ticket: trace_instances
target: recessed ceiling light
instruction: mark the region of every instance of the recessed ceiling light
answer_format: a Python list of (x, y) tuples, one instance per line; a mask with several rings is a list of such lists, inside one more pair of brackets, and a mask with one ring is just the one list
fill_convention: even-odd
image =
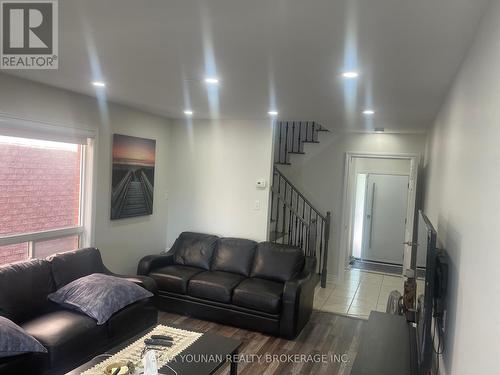
[(367, 109), (363, 111), (363, 114), (366, 115), (374, 115), (375, 113), (375, 111), (370, 109)]
[(184, 110), (184, 114), (187, 116), (191, 116), (193, 115), (193, 111), (191, 110)]
[(209, 84), (210, 85), (218, 85), (219, 83), (219, 79), (216, 77), (206, 77), (205, 79), (205, 83)]
[(268, 115), (272, 116), (276, 116), (278, 115), (278, 111), (274, 110), (270, 110), (269, 112), (268, 110)]
[(106, 86), (105, 82), (101, 81), (92, 81), (92, 85), (96, 87), (104, 87)]
[(357, 78), (359, 75), (359, 73), (355, 71), (345, 71), (347, 72), (343, 72), (342, 75), (345, 78), (350, 79)]

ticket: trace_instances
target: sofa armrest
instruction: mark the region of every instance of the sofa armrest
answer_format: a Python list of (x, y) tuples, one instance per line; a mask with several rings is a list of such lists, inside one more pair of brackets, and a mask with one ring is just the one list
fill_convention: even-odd
[(113, 276), (125, 279), (130, 281), (142, 287), (147, 290), (156, 295), (158, 291), (157, 285), (155, 281), (151, 278), (146, 276), (140, 275), (122, 275), (112, 274), (112, 276)]
[(105, 274), (116, 277), (125, 279), (130, 281), (137, 285), (138, 285), (156, 295), (158, 290), (156, 283), (153, 279), (147, 276), (139, 275), (123, 275), (114, 273), (107, 268), (103, 265)]
[(280, 332), (282, 336), (291, 339), (295, 338), (307, 323), (312, 312), (314, 299), (314, 290), (319, 281), (319, 277), (316, 271), (316, 258), (307, 256), (303, 270), (299, 276), (289, 281), (285, 282), (282, 300), (282, 312), (280, 324)]
[(173, 264), (173, 253), (168, 252), (170, 253), (162, 254), (149, 255), (142, 258), (139, 262), (137, 270), (137, 275), (147, 275), (155, 269), (167, 266)]

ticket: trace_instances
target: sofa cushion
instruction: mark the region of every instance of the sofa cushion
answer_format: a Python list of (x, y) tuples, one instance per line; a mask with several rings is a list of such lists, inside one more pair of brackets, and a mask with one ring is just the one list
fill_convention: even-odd
[(212, 270), (217, 271), (225, 271), (240, 274), (245, 276), (249, 276), (252, 265), (257, 244), (255, 241), (245, 239), (233, 238), (222, 238), (218, 240), (212, 263)]
[(94, 273), (106, 273), (99, 250), (95, 248), (85, 248), (79, 250), (60, 253), (47, 258), (51, 264), (54, 280), (58, 289), (75, 280)]
[(258, 244), (251, 273), (251, 277), (261, 278), (266, 279), (283, 282), (288, 281), (300, 273), (303, 268), (305, 259), (301, 249), (284, 245), (267, 242), (263, 242)]
[(107, 323), (109, 338), (115, 342), (120, 339), (130, 337), (137, 333), (144, 331), (146, 327), (156, 325), (158, 318), (158, 313), (151, 300), (141, 300), (119, 311), (110, 318)]
[(234, 289), (233, 294), (232, 301), (234, 305), (265, 312), (273, 314), (277, 314), (280, 312), (282, 296), (284, 287), (284, 283), (255, 278), (250, 278), (243, 281)]
[(203, 269), (192, 267), (177, 265), (173, 265), (156, 269), (151, 273), (148, 276), (155, 280), (160, 291), (166, 291), (183, 294), (187, 294), (187, 288), (189, 280), (194, 276), (204, 271)]
[(66, 363), (75, 358), (82, 359), (92, 354), (107, 341), (106, 326), (98, 326), (94, 320), (80, 313), (67, 310), (60, 310), (54, 312), (45, 314), (24, 323), (21, 327), (45, 346), (49, 352), (51, 366), (56, 366), (62, 363)]
[(4, 317), (0, 316), (0, 358), (16, 356), (20, 354), (36, 352), (47, 352), (47, 349), (33, 337), (26, 332), (26, 331), (10, 320)]
[(49, 310), (51, 305), (47, 299), (47, 295), (55, 291), (55, 287), (51, 273), (50, 264), (44, 260), (34, 259), (32, 260), (0, 266), (0, 314), (17, 323), (22, 322)]
[(189, 281), (188, 290), (188, 294), (191, 296), (226, 303), (230, 303), (233, 289), (245, 278), (243, 276), (231, 273), (219, 271), (206, 271), (195, 276)]
[(75, 280), (53, 293), (49, 295), (49, 299), (56, 303), (69, 308), (77, 310), (96, 320), (97, 324), (101, 325), (108, 321), (113, 314), (125, 307), (140, 300), (146, 299), (153, 296), (152, 293), (128, 280), (108, 275), (96, 273)]
[(218, 237), (213, 235), (190, 232), (183, 232), (176, 240), (171, 251), (174, 251), (174, 261), (176, 264), (201, 268), (205, 270), (209, 270), (213, 254)]

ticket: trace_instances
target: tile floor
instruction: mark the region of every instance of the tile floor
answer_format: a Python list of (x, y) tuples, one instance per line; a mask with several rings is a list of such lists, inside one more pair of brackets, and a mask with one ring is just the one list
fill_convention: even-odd
[[(385, 312), (388, 298), (391, 291), (397, 290), (402, 294), (403, 288), (403, 278), (400, 276), (356, 269), (347, 269), (343, 280), (338, 280), (332, 283), (327, 283), (326, 288), (317, 287), (315, 294), (314, 309), (367, 319), (372, 310)], [(417, 280), (417, 290), (420, 291), (423, 285), (423, 281)]]

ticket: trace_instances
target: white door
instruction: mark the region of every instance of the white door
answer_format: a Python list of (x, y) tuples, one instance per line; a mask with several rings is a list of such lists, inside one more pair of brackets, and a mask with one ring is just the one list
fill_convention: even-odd
[(362, 260), (366, 260), (403, 265), (405, 233), (408, 201), (409, 176), (400, 175), (368, 174), (366, 181), (365, 217), (363, 232)]

